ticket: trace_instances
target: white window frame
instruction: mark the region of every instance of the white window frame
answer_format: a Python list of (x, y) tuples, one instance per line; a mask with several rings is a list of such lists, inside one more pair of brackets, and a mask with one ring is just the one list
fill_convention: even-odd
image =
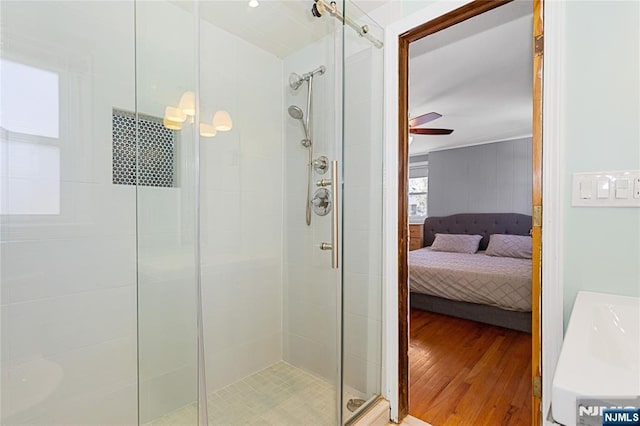
[[(422, 178), (428, 178), (428, 161), (423, 161), (421, 162), (415, 162), (409, 164), (409, 179)], [(407, 213), (409, 216), (409, 223), (423, 223), (428, 215), (428, 188), (426, 192), (409, 192), (408, 195), (410, 197), (413, 195), (423, 195), (427, 196), (427, 211), (425, 215), (411, 215), (409, 210)], [(427, 169), (427, 172), (422, 171), (412, 174), (412, 169), (415, 173), (418, 169)], [(411, 203), (408, 203), (409, 208)]]

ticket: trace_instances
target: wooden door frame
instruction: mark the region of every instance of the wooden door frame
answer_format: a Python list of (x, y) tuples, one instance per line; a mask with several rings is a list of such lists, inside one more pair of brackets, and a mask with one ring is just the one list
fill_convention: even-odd
[[(422, 38), (508, 3), (513, 0), (475, 0), (407, 31), (399, 35), (398, 40), (398, 206), (397, 214), (398, 220), (398, 360), (398, 422), (408, 415), (409, 403), (409, 361), (408, 357), (409, 337), (408, 243), (408, 142), (408, 86), (409, 44)], [(532, 144), (533, 158), (533, 229), (532, 233), (533, 243), (532, 306), (532, 378), (541, 376), (541, 308), (542, 210), (542, 108), (543, 92), (542, 88), (543, 42), (543, 0), (532, 0), (534, 21), (532, 39), (534, 55), (533, 62), (533, 140)], [(541, 399), (532, 395), (532, 425), (542, 425)]]

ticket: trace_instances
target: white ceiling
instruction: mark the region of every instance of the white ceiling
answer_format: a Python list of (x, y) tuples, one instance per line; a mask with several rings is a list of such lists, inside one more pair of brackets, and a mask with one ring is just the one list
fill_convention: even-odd
[(443, 136), (415, 135), (410, 148), (410, 156), (441, 149), (505, 140), (532, 135), (532, 15), (531, 2), (518, 0), (419, 40), (410, 45), (409, 80), (409, 116), (413, 117), (432, 111), (440, 113), (444, 116), (420, 127), (446, 128), (455, 129), (452, 134)]
[[(216, 26), (241, 38), (248, 42), (265, 50), (280, 58), (284, 58), (329, 34), (340, 22), (326, 13), (319, 19), (310, 14), (313, 0), (259, 0), (259, 6), (255, 8), (248, 7), (248, 0), (205, 0), (200, 2), (200, 13), (202, 18)], [(384, 5), (386, 1), (367, 0), (358, 2), (358, 9), (350, 2), (347, 12), (352, 19), (358, 19), (365, 13)], [(186, 10), (192, 10), (192, 2), (174, 0), (172, 3)]]

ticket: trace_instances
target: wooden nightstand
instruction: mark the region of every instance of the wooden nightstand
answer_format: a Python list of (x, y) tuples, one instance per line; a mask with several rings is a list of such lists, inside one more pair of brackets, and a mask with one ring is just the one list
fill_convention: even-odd
[(409, 224), (409, 250), (414, 250), (419, 249), (423, 247), (423, 224)]

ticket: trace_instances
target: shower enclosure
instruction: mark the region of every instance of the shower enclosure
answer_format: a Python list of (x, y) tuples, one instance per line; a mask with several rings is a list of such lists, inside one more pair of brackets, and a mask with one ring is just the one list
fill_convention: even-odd
[[(204, 425), (288, 424), (339, 425), (347, 423), (381, 395), (382, 217), (382, 28), (352, 3), (316, 1), (8, 1), (0, 3), (0, 311), (0, 423), (4, 425)], [(325, 67), (315, 75), (308, 105), (305, 73)], [(299, 84), (289, 84), (292, 72), (302, 76)], [(310, 139), (314, 153), (301, 142)]]

